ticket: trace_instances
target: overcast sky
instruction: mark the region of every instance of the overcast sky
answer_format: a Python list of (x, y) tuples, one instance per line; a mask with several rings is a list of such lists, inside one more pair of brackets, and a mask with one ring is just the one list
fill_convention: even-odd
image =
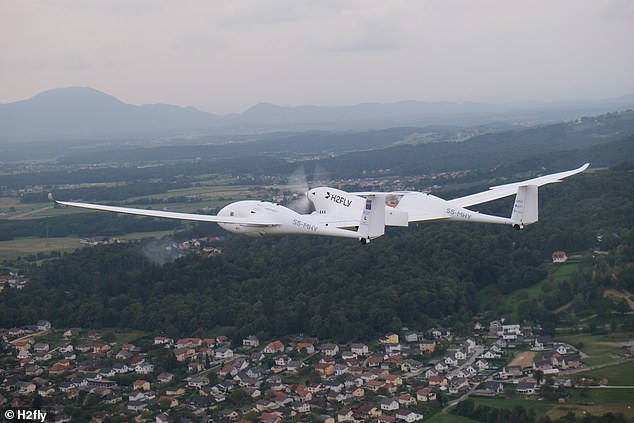
[(594, 99), (634, 94), (634, 1), (630, 0), (349, 0), (212, 0), (163, 1), (159, 0), (0, 0), (0, 104), (24, 99), (51, 88), (74, 86), (90, 86), (133, 104), (158, 103), (189, 105), (214, 113), (241, 112), (260, 101), (291, 106), (310, 104), (334, 105), (405, 100), (485, 101)]

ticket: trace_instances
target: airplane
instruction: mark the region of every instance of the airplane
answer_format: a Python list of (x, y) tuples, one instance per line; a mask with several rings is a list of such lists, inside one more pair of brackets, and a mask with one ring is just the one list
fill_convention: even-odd
[[(49, 199), (59, 205), (112, 212), (145, 216), (205, 222), (214, 222), (229, 232), (250, 236), (306, 234), (358, 239), (363, 245), (385, 234), (385, 226), (398, 226), (405, 227), (412, 223), (432, 221), (463, 221), (484, 223), (511, 224), (516, 230), (538, 221), (538, 187), (556, 182), (585, 170), (590, 165), (587, 163), (577, 169), (543, 176), (524, 181), (492, 187), (486, 191), (450, 200), (445, 200), (427, 193), (408, 191), (380, 192), (359, 192), (349, 193), (335, 188), (321, 187), (309, 190), (306, 194), (316, 210), (310, 214), (301, 214), (289, 208), (271, 202), (250, 200), (234, 202), (222, 208), (216, 216), (210, 215), (130, 208), (77, 202), (58, 201), (49, 193)], [(465, 208), (516, 194), (513, 211), (510, 218), (482, 214)], [(399, 197), (396, 204), (385, 204), (388, 196)]]
[[(538, 187), (552, 183), (560, 182), (565, 178), (584, 171), (590, 166), (588, 162), (579, 168), (513, 183), (491, 187), (486, 191), (450, 200), (446, 200), (427, 193), (408, 191), (397, 191), (383, 194), (389, 197), (390, 204), (386, 204), (385, 225), (390, 226), (407, 226), (411, 223), (419, 223), (433, 221), (459, 221), (500, 224), (509, 224), (518, 230), (538, 221)], [(363, 196), (373, 194), (373, 192), (350, 193), (329, 187), (319, 187), (309, 191), (308, 196), (315, 208), (317, 213), (326, 216), (335, 216), (339, 219), (350, 219), (357, 215), (363, 206)], [(511, 218), (483, 214), (466, 208), (516, 194)]]
[(120, 213), (154, 217), (203, 222), (215, 222), (222, 228), (230, 232), (242, 235), (257, 237), (268, 235), (319, 235), (346, 238), (355, 238), (366, 244), (384, 234), (385, 226), (385, 194), (370, 194), (365, 197), (363, 206), (358, 215), (348, 219), (335, 218), (318, 214), (300, 214), (293, 210), (278, 204), (265, 201), (245, 200), (232, 203), (222, 208), (216, 216), (209, 215), (130, 208), (95, 204), (63, 201), (57, 201), (50, 192), (48, 198), (58, 204), (66, 206)]

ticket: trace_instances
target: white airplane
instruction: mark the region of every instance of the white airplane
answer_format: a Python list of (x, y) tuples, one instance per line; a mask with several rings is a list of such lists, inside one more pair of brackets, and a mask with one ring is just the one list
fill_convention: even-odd
[[(519, 229), (538, 220), (537, 190), (539, 186), (560, 181), (564, 178), (584, 171), (590, 164), (586, 164), (577, 169), (514, 183), (492, 187), (487, 191), (446, 201), (430, 194), (409, 191), (349, 193), (335, 188), (323, 187), (312, 189), (306, 194), (317, 210), (310, 214), (300, 214), (284, 206), (264, 201), (245, 200), (229, 204), (219, 211), (218, 216), (120, 207), (86, 203), (58, 201), (50, 193), (48, 198), (60, 205), (112, 212), (145, 216), (205, 222), (214, 222), (229, 232), (250, 236), (301, 234), (319, 235), (359, 239), (363, 245), (383, 235), (386, 226), (407, 226), (411, 223), (441, 220), (507, 224)], [(509, 196), (514, 194), (516, 198), (512, 215), (508, 218), (483, 214), (466, 209), (470, 206)], [(398, 197), (398, 204), (386, 204), (387, 195)]]
[(316, 213), (308, 214), (300, 214), (284, 206), (264, 201), (245, 200), (232, 203), (222, 208), (216, 216), (210, 215), (185, 213), (120, 207), (86, 203), (59, 201), (49, 194), (49, 199), (60, 205), (135, 215), (203, 222), (214, 222), (227, 231), (238, 234), (256, 237), (267, 235), (297, 235), (304, 234), (359, 239), (363, 245), (383, 235), (385, 228), (385, 194), (371, 194), (362, 199), (364, 204), (359, 210), (359, 214), (350, 218), (335, 218)]
[[(410, 223), (418, 223), (430, 221), (460, 221), (501, 224), (509, 224), (518, 230), (538, 221), (538, 187), (548, 184), (558, 182), (565, 178), (584, 171), (590, 165), (587, 163), (577, 169), (543, 176), (519, 182), (492, 187), (486, 191), (450, 200), (445, 200), (427, 193), (404, 191), (399, 191), (383, 194), (392, 197), (386, 207), (385, 222), (386, 226), (406, 226)], [(308, 195), (318, 214), (339, 219), (349, 219), (359, 214), (363, 206), (363, 198), (358, 195), (374, 194), (370, 192), (352, 193), (326, 187), (311, 189)], [(513, 210), (510, 218), (489, 215), (470, 210), (466, 208), (475, 205), (506, 197), (516, 195)]]

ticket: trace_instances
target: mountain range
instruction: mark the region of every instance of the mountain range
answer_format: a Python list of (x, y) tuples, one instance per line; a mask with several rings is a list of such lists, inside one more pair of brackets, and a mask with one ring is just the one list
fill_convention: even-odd
[(387, 104), (377, 103), (327, 107), (315, 106), (286, 107), (265, 103), (257, 104), (240, 114), (216, 115), (193, 108), (165, 104), (133, 105), (125, 103), (108, 94), (87, 87), (73, 87), (48, 90), (28, 99), (0, 105), (0, 141), (29, 141), (34, 140), (114, 137), (119, 138), (170, 135), (181, 135), (187, 132), (212, 133), (247, 133), (255, 131), (309, 130), (314, 129), (338, 130), (378, 129), (399, 126), (460, 125), (476, 125), (500, 122), (528, 124), (575, 118), (581, 116), (634, 108), (634, 96), (626, 96), (615, 99), (592, 102), (549, 103), (527, 102), (494, 104), (405, 101)]

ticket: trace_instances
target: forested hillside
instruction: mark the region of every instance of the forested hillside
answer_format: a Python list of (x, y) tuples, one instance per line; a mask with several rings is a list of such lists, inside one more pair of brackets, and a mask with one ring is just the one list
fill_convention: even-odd
[[(584, 264), (588, 270), (575, 275), (575, 289), (565, 296), (580, 294), (591, 308), (594, 294), (606, 287), (634, 289), (631, 267), (634, 257), (631, 217), (634, 213), (634, 172), (625, 169), (588, 172), (540, 190), (540, 222), (518, 233), (507, 227), (471, 224), (433, 223), (399, 230), (390, 228), (387, 235), (364, 247), (348, 240), (296, 237), (257, 239), (230, 237), (223, 244), (223, 254), (207, 258), (194, 254), (161, 266), (152, 263), (137, 244), (87, 248), (45, 264), (35, 271), (32, 282), (23, 291), (7, 290), (0, 295), (0, 328), (21, 325), (46, 317), (56, 326), (115, 327), (165, 331), (171, 335), (222, 332), (238, 337), (254, 333), (266, 336), (300, 333), (340, 340), (366, 339), (405, 325), (421, 329), (443, 321), (460, 331), (475, 313), (482, 312), (476, 299), (478, 290), (493, 286), (495, 295), (505, 295), (517, 289), (530, 286), (548, 277), (545, 264), (553, 251), (562, 249), (586, 254), (596, 248), (610, 252), (599, 264), (589, 254)], [(542, 298), (522, 317), (542, 323), (551, 319), (555, 300)], [(509, 213), (509, 200), (490, 204), (491, 211)], [(600, 265), (599, 279), (593, 269)]]

